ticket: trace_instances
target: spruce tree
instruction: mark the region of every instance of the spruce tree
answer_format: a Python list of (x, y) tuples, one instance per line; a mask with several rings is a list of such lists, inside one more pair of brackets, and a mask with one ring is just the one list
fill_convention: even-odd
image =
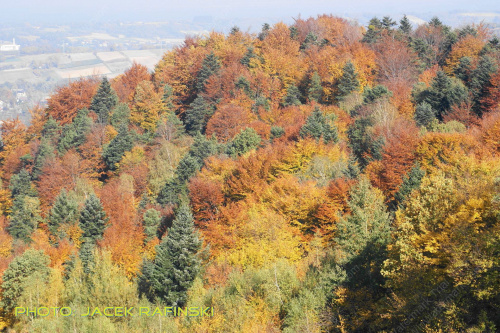
[(37, 193), (31, 182), (31, 178), (29, 174), (26, 169), (22, 169), (19, 173), (12, 176), (10, 182), (9, 189), (11, 190), (11, 194), (14, 199), (25, 196), (30, 196), (34, 197), (37, 196)]
[(394, 21), (391, 17), (387, 16), (386, 16), (382, 18), (381, 24), (382, 28), (387, 30), (391, 30), (393, 26), (397, 25), (396, 21)]
[(166, 183), (158, 195), (157, 202), (163, 205), (170, 203), (179, 203), (179, 198), (187, 193), (187, 189), (186, 182), (200, 170), (206, 158), (217, 153), (219, 149), (219, 147), (216, 139), (207, 140), (202, 134), (198, 133), (194, 138), (194, 142), (189, 151), (180, 161), (173, 178), (166, 182)]
[(307, 91), (308, 99), (312, 101), (319, 102), (321, 101), (323, 90), (321, 83), (321, 79), (318, 73), (316, 72), (315, 71), (311, 77), (309, 85)]
[(425, 102), (421, 102), (423, 103), (418, 104), (415, 111), (414, 118), (418, 126), (422, 126), (426, 127), (430, 124), (432, 120), (436, 118), (436, 112), (432, 107), (431, 105)]
[(53, 119), (50, 115), (49, 118), (45, 124), (44, 125), (41, 133), (43, 138), (45, 138), (51, 142), (51, 144), (56, 144), (58, 139), (61, 128), (61, 127), (58, 122)]
[(61, 225), (76, 222), (78, 219), (78, 203), (75, 201), (70, 199), (65, 189), (63, 189), (58, 196), (55, 201), (53, 206), (50, 211), (48, 219), (48, 224), (49, 230), (54, 236), (58, 236), (58, 230)]
[(378, 18), (374, 17), (369, 22), (368, 28), (364, 36), (363, 37), (362, 42), (366, 43), (371, 44), (375, 43), (380, 37), (380, 35), (382, 28), (382, 23)]
[(119, 130), (117, 135), (111, 141), (103, 150), (103, 159), (110, 170), (117, 170), (117, 163), (119, 163), (125, 152), (130, 151), (133, 147), (133, 139), (126, 126), (127, 125), (122, 124)]
[(479, 60), (477, 67), (471, 72), (470, 86), (473, 97), (474, 103), (474, 110), (480, 117), (484, 111), (481, 106), (480, 101), (485, 95), (487, 90), (483, 89), (489, 85), (492, 74), (497, 71), (497, 66), (492, 58), (488, 56), (482, 56)]
[(280, 137), (284, 135), (285, 134), (285, 130), (282, 127), (278, 126), (272, 126), (270, 132), (270, 137), (271, 139), (275, 139)]
[(363, 92), (363, 102), (364, 104), (368, 104), (372, 103), (378, 99), (385, 97), (389, 97), (392, 96), (392, 92), (386, 87), (382, 85), (378, 85), (372, 88), (366, 86)]
[(299, 132), (302, 137), (312, 137), (318, 140), (322, 137), (325, 143), (338, 141), (338, 135), (336, 127), (329, 124), (326, 118), (318, 107), (316, 107), (312, 114), (307, 118), (306, 123), (302, 127)]
[(38, 149), (37, 155), (36, 155), (32, 171), (32, 178), (36, 181), (42, 173), (42, 169), (46, 161), (54, 157), (54, 148), (48, 139), (43, 136)]
[(352, 92), (358, 90), (360, 86), (357, 73), (356, 74), (355, 68), (352, 62), (348, 61), (343, 68), (343, 73), (339, 80), (337, 87), (338, 91), (338, 97), (337, 95), (338, 100), (342, 100), (346, 96)]
[(39, 202), (38, 198), (26, 196), (19, 196), (21, 197), (16, 197), (13, 203), (12, 212), (7, 230), (12, 237), (22, 240), (27, 243), (31, 241), (31, 235), (36, 228), (41, 219), (39, 212)]
[(213, 113), (212, 108), (206, 103), (204, 97), (198, 96), (193, 102), (188, 110), (186, 110), (184, 122), (187, 133), (191, 135), (195, 135), (197, 133), (204, 133), (206, 125), (210, 117)]
[(23, 253), (15, 257), (3, 274), (1, 288), (2, 293), (0, 299), (0, 307), (7, 313), (13, 311), (16, 306), (28, 306), (25, 304), (19, 304), (19, 300), (28, 286), (34, 282), (37, 283), (49, 283), (49, 279), (50, 271), (49, 266), (50, 262), (50, 258), (41, 250), (28, 249)]
[(395, 202), (396, 207), (404, 207), (404, 203), (405, 201), (411, 193), (413, 191), (419, 188), (423, 178), (425, 174), (425, 171), (421, 169), (418, 162), (403, 179), (403, 182), (394, 196)]
[(242, 155), (249, 151), (258, 147), (261, 141), (261, 138), (256, 131), (252, 128), (246, 128), (235, 136), (232, 141), (228, 146), (227, 151), (229, 155), (236, 156)]
[(196, 88), (198, 92), (204, 91), (205, 85), (210, 76), (218, 72), (220, 68), (219, 58), (212, 52), (206, 56), (202, 63), (202, 67), (198, 73), (197, 78)]
[(371, 128), (373, 125), (373, 120), (369, 118), (363, 117), (356, 120), (352, 126), (348, 129), (348, 136), (350, 143), (351, 150), (358, 162), (361, 170), (363, 170), (372, 160), (380, 160), (382, 157), (382, 150), (384, 142), (381, 137), (377, 138), (375, 137)]
[(96, 93), (93, 98), (91, 103), (90, 110), (96, 113), (98, 117), (98, 123), (104, 124), (108, 123), (109, 114), (112, 108), (114, 108), (118, 102), (118, 98), (115, 91), (112, 88), (107, 78), (108, 77), (104, 77)]
[(113, 110), (113, 111), (110, 118), (110, 122), (113, 127), (118, 128), (123, 125), (127, 125), (128, 126), (130, 119), (130, 113), (131, 113), (130, 109), (126, 103), (119, 103)]
[(95, 194), (91, 194), (85, 202), (84, 207), (80, 213), (79, 222), (80, 228), (82, 229), (84, 242), (94, 243), (98, 240), (102, 238), (105, 228), (106, 230), (108, 219), (104, 211), (101, 203), (99, 199)]
[(284, 107), (289, 106), (297, 106), (302, 104), (300, 100), (301, 95), (299, 90), (296, 85), (290, 84), (287, 89), (287, 93), (283, 101), (283, 105)]
[(198, 253), (201, 248), (201, 241), (198, 235), (195, 231), (193, 217), (190, 208), (186, 203), (182, 203), (176, 211), (176, 216), (171, 227), (168, 232), (168, 234), (157, 248), (157, 252), (150, 274), (151, 291), (155, 298), (159, 300), (166, 305), (171, 306), (177, 306), (181, 307), (185, 305), (187, 301), (187, 291), (191, 286), (200, 269), (200, 260), (198, 257)]
[(161, 218), (160, 213), (155, 209), (148, 209), (143, 215), (143, 220), (144, 232), (146, 236), (144, 240), (145, 244), (156, 237), (157, 237), (159, 224), (160, 226)]
[(343, 173), (344, 173), (344, 175), (350, 179), (357, 179), (360, 173), (360, 168), (359, 170), (357, 159), (352, 155), (350, 155), (349, 158), (347, 168)]
[(405, 14), (402, 19), (400, 21), (399, 30), (405, 34), (410, 34), (412, 30), (412, 26), (409, 20)]
[(78, 111), (77, 116), (73, 120), (72, 124), (66, 124), (63, 128), (62, 134), (58, 144), (57, 149), (60, 154), (64, 154), (68, 150), (75, 147), (78, 147), (85, 142), (86, 136), (91, 130), (92, 123), (92, 119), (88, 116), (89, 110), (84, 108)]
[(468, 98), (468, 93), (467, 89), (459, 79), (448, 77), (444, 72), (440, 71), (439, 70), (430, 87), (422, 91), (415, 96), (415, 100), (417, 104), (424, 102), (428, 103), (436, 111), (436, 115), (439, 120), (442, 120), (444, 114), (450, 109), (452, 105), (458, 105), (463, 102)]
[(353, 268), (357, 268), (350, 278), (348, 284), (354, 289), (364, 287), (372, 290), (376, 290), (381, 288), (383, 284), (383, 279), (380, 273), (383, 261), (386, 259), (386, 250), (391, 237), (390, 218), (384, 204), (384, 197), (378, 189), (374, 189), (367, 178), (363, 177), (357, 185), (351, 190), (348, 205), (351, 211), (351, 214), (341, 219), (337, 225), (337, 233), (335, 238), (335, 242), (344, 254), (343, 258), (345, 268), (347, 272), (354, 272)]
[(459, 78), (465, 85), (469, 85), (470, 83), (471, 70), (472, 66), (472, 62), (470, 57), (464, 57), (460, 58), (458, 66), (454, 69), (455, 77)]
[(247, 51), (241, 60), (240, 59), (241, 64), (249, 68), (251, 67), (250, 62), (252, 61), (250, 60), (257, 57), (257, 56), (254, 51), (254, 49), (253, 47), (249, 47), (248, 46)]

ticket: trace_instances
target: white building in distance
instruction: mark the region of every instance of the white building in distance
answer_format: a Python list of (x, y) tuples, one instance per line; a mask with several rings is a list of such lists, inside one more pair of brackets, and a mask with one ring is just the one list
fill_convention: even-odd
[(15, 37), (13, 40), (13, 43), (11, 44), (0, 45), (0, 51), (5, 52), (19, 51), (20, 47), (20, 45), (16, 45), (15, 41)]

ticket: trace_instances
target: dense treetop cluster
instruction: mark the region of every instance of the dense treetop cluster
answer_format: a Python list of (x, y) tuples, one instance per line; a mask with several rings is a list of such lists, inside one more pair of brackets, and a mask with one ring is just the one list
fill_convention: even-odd
[[(183, 45), (166, 53), (152, 73), (137, 63), (117, 78), (83, 78), (56, 89), (46, 108), (34, 107), (30, 127), (15, 119), (1, 123), (0, 174), (0, 328), (19, 331), (140, 332), (387, 332), (391, 331), (462, 332), (492, 332), (500, 329), (500, 94), (500, 42), (484, 25), (470, 25), (452, 29), (436, 18), (421, 26), (412, 26), (406, 16), (398, 23), (389, 17), (372, 19), (366, 28), (334, 16), (322, 15), (315, 18), (297, 19), (293, 25), (264, 25), (260, 33), (253, 35), (234, 27), (228, 35), (212, 32), (209, 36), (187, 38)], [(214, 317), (52, 317), (13, 316), (17, 306), (89, 307), (124, 306), (214, 306)]]

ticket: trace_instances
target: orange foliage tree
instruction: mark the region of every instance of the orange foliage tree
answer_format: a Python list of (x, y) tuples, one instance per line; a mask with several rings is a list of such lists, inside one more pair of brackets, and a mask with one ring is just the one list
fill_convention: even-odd
[(51, 116), (62, 125), (72, 122), (73, 119), (76, 115), (78, 110), (90, 107), (92, 99), (97, 90), (99, 83), (98, 77), (93, 77), (91, 78), (82, 78), (76, 81), (70, 83), (57, 89), (55, 93), (49, 98), (47, 112), (49, 116)]

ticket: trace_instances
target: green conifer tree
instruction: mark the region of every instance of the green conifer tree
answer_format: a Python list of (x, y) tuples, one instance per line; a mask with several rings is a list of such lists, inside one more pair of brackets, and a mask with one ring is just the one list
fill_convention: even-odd
[[(50, 258), (41, 250), (28, 249), (23, 253), (15, 257), (3, 274), (1, 287), (2, 295), (0, 299), (0, 307), (7, 313), (13, 311), (16, 306), (28, 306), (25, 304), (18, 304), (19, 300), (28, 286), (34, 282), (39, 283), (48, 283), (49, 279), (50, 269), (49, 270)], [(35, 304), (38, 305), (43, 306), (43, 304)]]
[(34, 163), (32, 171), (32, 179), (37, 180), (42, 173), (42, 169), (46, 161), (54, 157), (54, 148), (48, 138), (42, 137)]
[(84, 108), (78, 111), (77, 116), (73, 120), (72, 124), (66, 124), (63, 128), (62, 134), (58, 144), (57, 149), (60, 154), (64, 154), (68, 150), (75, 147), (78, 147), (85, 142), (86, 136), (90, 131), (92, 124), (92, 119), (88, 116), (89, 110)]
[(193, 102), (188, 110), (186, 110), (185, 115), (184, 123), (187, 133), (191, 135), (195, 135), (197, 133), (204, 133), (206, 125), (210, 117), (213, 113), (212, 108), (206, 103), (204, 97), (198, 96)]
[(118, 98), (115, 91), (112, 88), (107, 78), (108, 77), (104, 77), (96, 93), (93, 98), (91, 103), (90, 110), (95, 112), (98, 117), (98, 123), (107, 124), (110, 112), (114, 108), (118, 102)]
[(55, 201), (50, 211), (48, 219), (48, 226), (51, 233), (55, 236), (59, 236), (58, 231), (59, 227), (63, 224), (67, 224), (79, 221), (78, 220), (78, 203), (75, 201), (70, 199), (65, 189), (63, 189), (58, 196)]
[(145, 244), (146, 243), (158, 236), (158, 227), (160, 226), (161, 218), (160, 213), (155, 209), (148, 209), (143, 215), (143, 220), (144, 232), (146, 236), (144, 240)]
[(294, 85), (292, 84), (288, 86), (286, 95), (283, 102), (283, 106), (297, 106), (302, 104), (300, 100), (300, 96), (301, 96), (299, 89)]
[(312, 137), (318, 140), (322, 137), (325, 143), (332, 142), (336, 143), (338, 140), (338, 135), (336, 127), (329, 124), (326, 118), (318, 107), (316, 107), (312, 114), (307, 118), (306, 123), (302, 127), (299, 132), (302, 137)]
[(318, 73), (316, 72), (315, 71), (311, 77), (309, 85), (307, 91), (308, 99), (312, 101), (319, 102), (320, 102), (323, 94), (323, 89), (321, 85), (321, 79)]
[(232, 141), (228, 146), (227, 152), (229, 155), (236, 156), (242, 155), (249, 151), (258, 147), (261, 141), (261, 138), (256, 131), (252, 128), (246, 128), (243, 130), (234, 137)]
[(418, 104), (415, 111), (414, 118), (418, 126), (422, 126), (427, 127), (436, 117), (436, 112), (432, 107), (431, 105), (425, 102), (421, 102), (423, 103)]
[(405, 14), (402, 19), (400, 21), (399, 30), (405, 34), (410, 34), (412, 30), (412, 26), (409, 20)]
[(117, 170), (117, 163), (119, 163), (125, 152), (130, 151), (133, 147), (133, 139), (126, 126), (122, 124), (119, 129), (118, 133), (113, 139), (103, 150), (103, 159), (110, 170)]
[(101, 239), (105, 230), (107, 226), (108, 219), (104, 211), (101, 203), (99, 199), (95, 194), (91, 194), (86, 200), (83, 208), (80, 213), (79, 222), (80, 228), (82, 229), (84, 242), (96, 243), (94, 241)]
[(176, 212), (176, 217), (167, 235), (157, 248), (157, 254), (154, 260), (150, 278), (151, 286), (151, 290), (156, 299), (169, 306), (184, 306), (187, 301), (187, 292), (192, 285), (195, 278), (199, 272), (200, 266), (200, 260), (197, 254), (201, 248), (201, 241), (196, 231), (195, 233), (193, 217), (190, 208), (186, 203), (182, 203)]
[(198, 92), (204, 91), (205, 85), (210, 76), (218, 72), (220, 68), (219, 58), (212, 52), (207, 55), (203, 61), (201, 69), (198, 73), (197, 78), (196, 88)]
[(343, 73), (339, 80), (337, 87), (338, 91), (338, 97), (337, 95), (338, 100), (341, 100), (350, 93), (359, 89), (360, 85), (356, 71), (354, 65), (349, 61), (343, 66)]

